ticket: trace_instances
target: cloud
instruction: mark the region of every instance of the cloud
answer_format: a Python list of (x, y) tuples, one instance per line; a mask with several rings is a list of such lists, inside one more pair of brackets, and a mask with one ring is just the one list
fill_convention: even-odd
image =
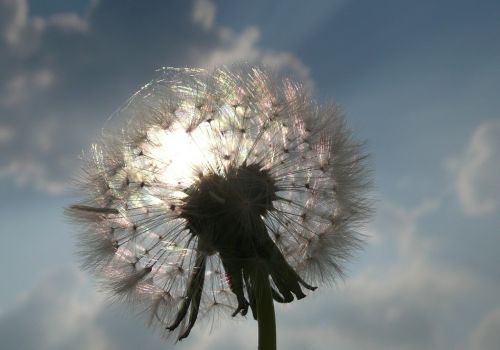
[(377, 214), (374, 219), (369, 228), (371, 237), (370, 242), (380, 245), (387, 244), (391, 246), (395, 246), (394, 250), (399, 258), (408, 259), (414, 259), (418, 256), (425, 256), (429, 253), (432, 244), (429, 239), (423, 239), (419, 236), (418, 223), (422, 218), (439, 210), (441, 204), (442, 196), (425, 200), (414, 208), (408, 209), (388, 200), (384, 200), (377, 206)]
[(181, 350), (220, 349), (233, 349), (241, 344), (248, 344), (247, 350), (256, 347), (256, 328), (253, 319), (242, 322), (228, 321), (233, 325), (228, 325), (224, 329), (220, 328), (214, 334), (210, 335), (210, 324), (200, 322), (188, 339), (175, 345), (172, 339), (166, 340), (145, 327), (144, 322), (133, 315), (128, 308), (117, 305), (109, 305), (102, 296), (94, 293), (85, 275), (75, 270), (65, 269), (45, 273), (31, 289), (19, 297), (18, 301), (5, 310), (0, 315), (0, 336), (3, 350), (140, 350), (175, 349)]
[(500, 120), (490, 120), (479, 125), (473, 134), (464, 152), (461, 156), (452, 159), (447, 162), (447, 166), (454, 179), (456, 191), (461, 204), (466, 214), (472, 216), (480, 216), (497, 213), (500, 205), (500, 183), (498, 179), (500, 172)]
[(449, 344), (455, 342), (446, 331), (446, 327), (454, 323), (454, 318), (462, 313), (461, 302), (474, 297), (476, 291), (474, 278), (467, 274), (447, 267), (438, 266), (433, 262), (424, 260), (400, 263), (393, 267), (384, 268), (378, 267), (364, 272), (350, 280), (342, 295), (337, 310), (331, 310), (339, 315), (332, 320), (339, 333), (349, 337), (358, 344), (357, 348), (366, 348), (369, 343), (371, 349), (437, 349), (439, 343)]
[[(440, 210), (440, 202), (430, 199), (413, 208), (406, 208), (385, 199), (378, 213), (379, 218), (369, 231), (378, 238), (375, 244), (370, 243), (363, 254), (379, 255), (334, 289), (322, 288), (308, 294), (306, 298), (288, 305), (277, 305), (278, 347), (294, 350), (309, 348), (319, 350), (338, 348), (349, 350), (371, 349), (375, 350), (406, 349), (467, 349), (467, 345), (480, 349), (497, 344), (498, 311), (493, 312), (484, 305), (498, 305), (499, 283), (485, 283), (481, 278), (466, 270), (458, 270), (432, 258), (431, 252), (439, 248), (423, 234), (422, 222)], [(252, 318), (238, 318), (224, 317), (212, 326), (211, 320), (200, 319), (189, 338), (175, 345), (171, 340), (163, 341), (159, 334), (146, 328), (142, 319), (134, 317), (129, 307), (109, 306), (100, 296), (96, 296), (84, 275), (72, 270), (64, 270), (46, 275), (16, 303), (0, 314), (0, 333), (3, 349), (68, 349), (151, 350), (160, 348), (186, 350), (203, 349), (256, 349), (258, 328)], [(395, 256), (388, 265), (383, 259), (388, 256)]]
[(10, 140), (0, 156), (0, 167), (4, 181), (9, 179), (22, 186), (28, 186), (50, 194), (61, 193), (62, 186), (78, 167), (76, 160), (81, 151), (98, 137), (100, 129), (109, 115), (162, 66), (209, 66), (244, 61), (251, 63), (263, 63), (299, 76), (311, 84), (307, 67), (298, 59), (288, 52), (275, 52), (259, 48), (259, 28), (249, 27), (238, 33), (217, 23), (215, 19), (216, 8), (213, 2), (207, 0), (173, 3), (156, 0), (147, 6), (132, 0), (125, 0), (117, 4), (112, 0), (90, 1), (84, 15), (73, 13), (57, 13), (43, 17), (30, 15), (28, 2), (23, 0), (0, 0), (0, 72), (0, 113), (8, 125), (16, 129), (16, 138)]
[[(370, 255), (369, 264), (362, 265), (360, 269), (335, 291), (317, 291), (302, 304), (290, 306), (298, 309), (291, 313), (287, 313), (285, 342), (318, 349), (338, 348), (347, 349), (430, 349), (462, 348), (470, 335), (472, 327), (481, 316), (482, 302), (491, 304), (495, 299), (493, 291), (500, 292), (500, 286), (496, 283), (490, 285), (468, 270), (460, 270), (434, 258), (434, 252), (439, 248), (433, 240), (429, 239), (422, 228), (428, 217), (438, 213), (441, 207), (441, 199), (427, 199), (416, 207), (408, 209), (386, 199), (379, 206), (376, 219), (368, 231), (376, 240), (369, 240), (365, 253)], [(459, 330), (461, 336), (457, 337), (457, 333), (449, 329)]]
[(15, 131), (12, 127), (0, 128), (0, 145), (2, 140), (2, 133), (5, 140), (0, 158), (0, 181), (9, 182), (20, 188), (32, 188), (39, 192), (51, 195), (64, 194), (68, 180), (59, 173), (59, 169), (71, 166), (76, 161), (69, 161), (60, 150), (55, 149), (62, 130), (60, 121), (56, 118), (49, 117), (30, 120), (28, 124), (19, 126)]
[(474, 331), (471, 336), (471, 349), (490, 350), (497, 350), (500, 344), (500, 307), (499, 307), (490, 313), (486, 315), (484, 319), (479, 323), (477, 327)]
[(2, 348), (7, 350), (16, 349), (22, 350), (37, 349), (43, 350), (47, 349), (56, 350), (73, 349), (77, 350), (90, 349), (109, 349), (106, 337), (93, 321), (95, 317), (99, 303), (85, 295), (80, 289), (83, 285), (83, 279), (81, 275), (73, 271), (62, 271), (45, 276), (31, 291), (21, 297), (19, 302), (12, 308), (3, 313), (0, 317), (0, 337), (2, 341)]
[(342, 291), (340, 303), (334, 311), (340, 314), (332, 320), (335, 326), (346, 342), (359, 349), (368, 347), (372, 349), (435, 349), (438, 343), (441, 325), (450, 322), (446, 318), (459, 304), (463, 297), (472, 292), (465, 287), (471, 285), (471, 278), (467, 275), (432, 261), (429, 252), (434, 248), (432, 242), (422, 236), (418, 224), (427, 215), (436, 211), (440, 207), (430, 200), (411, 210), (405, 209), (393, 203), (382, 204), (376, 221), (372, 230), (379, 240), (377, 247), (383, 250), (382, 254), (391, 256), (392, 263), (386, 266), (383, 262), (366, 268), (350, 279)]
[(48, 31), (53, 30), (69, 33), (76, 32), (83, 33), (89, 31), (89, 25), (86, 19), (74, 13), (57, 13), (46, 18), (38, 16), (32, 17), (29, 16), (29, 6), (27, 0), (0, 0), (0, 36), (7, 48), (21, 55), (31, 54), (40, 46), (40, 42)]
[(11, 108), (15, 107), (24, 102), (31, 96), (50, 87), (54, 79), (53, 73), (46, 69), (40, 69), (33, 72), (26, 72), (20, 73), (10, 78), (3, 87), (3, 90), (0, 97), (0, 106)]
[[(26, 0), (0, 0), (0, 110), (2, 121), (0, 128), (0, 188), (8, 181), (49, 193), (59, 193), (70, 168), (65, 161), (71, 159), (95, 136), (109, 114), (162, 65), (203, 65), (230, 64), (236, 60), (265, 63), (291, 70), (309, 80), (309, 69), (292, 53), (264, 49), (261, 44), (262, 29), (252, 25), (238, 32), (216, 22), (216, 8), (209, 1), (176, 2), (181, 9), (174, 9), (162, 1), (152, 1), (150, 8), (135, 0), (93, 2), (92, 10), (82, 17), (75, 14), (57, 14), (47, 17), (30, 16)], [(447, 349), (472, 344), (471, 348), (498, 348), (498, 283), (487, 284), (479, 276), (436, 259), (434, 253), (441, 247), (428, 237), (425, 227), (430, 216), (441, 212), (440, 201), (431, 199), (414, 208), (406, 208), (386, 200), (380, 205), (376, 222), (370, 228), (373, 238), (360, 256), (369, 255), (371, 260), (356, 265), (356, 272), (335, 290), (322, 289), (310, 294), (303, 300), (278, 310), (278, 339), (280, 347), (292, 349)], [(77, 272), (47, 275), (15, 304), (3, 309), (0, 315), (0, 337), (3, 349), (165, 349), (174, 347), (164, 343), (128, 313), (104, 307), (102, 301), (86, 291), (88, 286)], [(484, 215), (498, 209), (498, 191), (487, 184), (495, 184), (494, 174), (498, 174), (498, 123), (494, 121), (480, 125), (464, 154), (454, 160), (454, 184), (464, 208), (472, 215)], [(198, 325), (189, 338), (174, 349), (256, 348), (256, 323), (250, 318), (239, 322), (224, 319), (209, 337), (210, 324)]]
[(88, 31), (90, 27), (87, 20), (74, 13), (57, 13), (47, 18), (46, 23), (46, 27), (53, 27), (58, 29), (64, 32), (77, 32), (84, 33)]
[[(89, 290), (89, 282), (83, 274), (70, 268), (46, 273), (28, 292), (21, 296), (17, 302), (0, 315), (0, 336), (3, 350), (133, 350), (138, 349), (147, 350), (166, 349), (173, 348), (172, 344), (165, 343), (162, 339), (145, 328), (142, 322), (130, 314), (129, 310), (108, 305), (102, 297)], [(184, 349), (181, 345), (175, 349)]]
[(21, 34), (27, 23), (27, 10), (28, 6), (26, 0), (0, 0), (0, 35), (8, 45), (14, 45), (20, 40)]
[(44, 164), (34, 161), (18, 161), (14, 160), (6, 164), (0, 164), (0, 181), (3, 178), (11, 178), (17, 186), (22, 187), (29, 185), (41, 192), (53, 195), (58, 195), (63, 193), (67, 185), (62, 181), (50, 178), (47, 170)]
[(192, 16), (193, 22), (199, 24), (206, 30), (211, 29), (213, 26), (216, 12), (216, 8), (214, 3), (210, 0), (196, 0), (193, 5), (193, 9)]
[(0, 145), (9, 143), (14, 139), (15, 135), (15, 130), (12, 128), (8, 126), (4, 126), (0, 125)]
[(260, 31), (256, 26), (251, 26), (244, 29), (241, 33), (237, 33), (226, 27), (215, 28), (221, 43), (219, 47), (204, 53), (196, 53), (198, 59), (197, 61), (199, 66), (211, 68), (222, 65), (230, 65), (236, 63), (244, 63), (262, 65), (274, 70), (294, 77), (305, 84), (309, 88), (313, 88), (313, 84), (310, 74), (309, 68), (299, 59), (293, 54), (286, 52), (278, 52), (271, 50), (267, 50), (259, 48)]

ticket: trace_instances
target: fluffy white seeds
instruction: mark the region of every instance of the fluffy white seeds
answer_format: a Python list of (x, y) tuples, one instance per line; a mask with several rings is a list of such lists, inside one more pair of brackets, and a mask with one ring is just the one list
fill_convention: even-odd
[(368, 217), (370, 209), (367, 193), (369, 183), (362, 146), (353, 140), (337, 108), (315, 104), (301, 85), (287, 79), (273, 78), (261, 69), (246, 68), (233, 70), (222, 68), (211, 72), (188, 69), (165, 69), (160, 78), (148, 84), (134, 95), (119, 113), (126, 125), (109, 130), (100, 143), (94, 145), (87, 156), (80, 185), (84, 199), (67, 210), (68, 214), (83, 227), (79, 241), (83, 267), (93, 271), (115, 299), (127, 301), (147, 312), (147, 324), (159, 326), (168, 335), (172, 329), (179, 329), (178, 340), (188, 335), (198, 316), (212, 317), (216, 314), (246, 314), (249, 305), (254, 312), (250, 267), (257, 262), (267, 270), (276, 302), (287, 302), (304, 297), (302, 288), (314, 290), (313, 285), (328, 284), (342, 273), (342, 265), (360, 241), (357, 229)]

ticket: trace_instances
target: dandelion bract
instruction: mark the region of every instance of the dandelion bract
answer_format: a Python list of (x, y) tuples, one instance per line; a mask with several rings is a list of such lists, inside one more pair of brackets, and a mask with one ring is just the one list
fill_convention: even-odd
[(259, 68), (244, 67), (235, 69), (221, 68), (210, 71), (191, 69), (165, 69), (159, 77), (134, 94), (114, 118), (124, 122), (105, 129), (102, 140), (87, 152), (79, 185), (83, 199), (66, 210), (72, 219), (80, 223), (79, 246), (83, 267), (92, 271), (114, 299), (126, 301), (146, 312), (148, 323), (169, 334), (175, 330), (177, 339), (186, 338), (198, 318), (203, 316), (247, 314), (249, 309), (257, 320), (259, 293), (254, 273), (257, 268), (268, 283), (273, 301), (284, 303), (305, 297), (305, 293), (342, 275), (342, 265), (361, 241), (357, 231), (369, 213), (367, 194), (369, 184), (362, 145), (354, 141), (337, 107), (318, 105), (301, 84)]

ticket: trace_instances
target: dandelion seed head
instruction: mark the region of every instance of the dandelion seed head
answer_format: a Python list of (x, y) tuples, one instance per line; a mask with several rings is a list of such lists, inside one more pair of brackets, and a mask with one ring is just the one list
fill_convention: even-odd
[(149, 325), (160, 328), (167, 334), (178, 328), (178, 340), (188, 335), (198, 316), (212, 319), (219, 314), (246, 315), (249, 306), (253, 309), (249, 269), (257, 263), (268, 273), (276, 302), (288, 302), (305, 297), (302, 288), (314, 290), (313, 286), (331, 283), (342, 274), (344, 263), (361, 242), (358, 230), (370, 214), (370, 204), (367, 195), (370, 185), (362, 144), (355, 142), (336, 106), (321, 106), (312, 100), (307, 90), (298, 83), (271, 75), (263, 69), (245, 67), (236, 69), (220, 68), (210, 72), (202, 70), (165, 68), (158, 77), (135, 93), (113, 119), (119, 119), (123, 124), (107, 128), (102, 141), (92, 146), (85, 159), (79, 187), (83, 197), (81, 202), (68, 208), (68, 215), (83, 226), (78, 239), (83, 267), (95, 273), (114, 299), (141, 306)]

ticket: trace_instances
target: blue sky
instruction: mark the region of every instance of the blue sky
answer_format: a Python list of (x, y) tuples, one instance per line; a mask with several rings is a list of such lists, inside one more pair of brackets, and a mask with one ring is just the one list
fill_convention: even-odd
[(321, 290), (290, 306), (278, 309), (278, 343), (282, 349), (499, 349), (500, 320), (500, 180), (500, 41), (500, 4), (496, 1), (295, 1), (212, 1), (54, 0), (48, 1), (0, 0), (0, 223), (0, 275), (4, 278), (0, 288), (0, 340), (2, 349), (175, 349), (256, 348), (256, 326), (252, 320), (223, 320), (210, 333), (210, 323), (200, 323), (187, 340), (176, 345), (162, 340), (126, 310), (107, 304), (93, 286), (91, 277), (79, 271), (74, 254), (74, 228), (62, 215), (62, 207), (75, 200), (69, 184), (79, 165), (78, 156), (98, 135), (108, 116), (163, 66), (212, 66), (237, 62), (262, 63), (293, 74), (308, 83), (321, 101), (334, 101), (341, 106), (357, 138), (366, 140), (375, 177), (376, 216), (363, 232), (368, 236), (365, 248), (349, 266), (348, 277), (333, 288)]

